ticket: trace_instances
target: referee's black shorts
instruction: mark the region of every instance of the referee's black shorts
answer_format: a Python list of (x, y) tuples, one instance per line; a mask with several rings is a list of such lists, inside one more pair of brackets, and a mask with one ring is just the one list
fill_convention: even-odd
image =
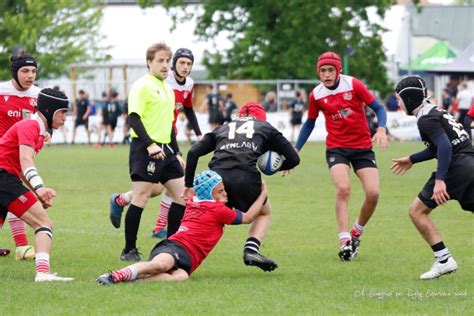
[(242, 212), (247, 212), (248, 210), (258, 197), (260, 195), (262, 182), (261, 179), (261, 175), (257, 170), (253, 171), (234, 168), (235, 169), (216, 169), (212, 168), (212, 170), (218, 173), (222, 177), (225, 189), (228, 196), (228, 201), (226, 205), (230, 208), (238, 209)]
[(180, 178), (184, 176), (184, 172), (177, 158), (168, 145), (157, 144), (165, 151), (166, 156), (163, 160), (155, 159), (149, 157), (146, 144), (138, 138), (133, 138), (130, 146), (129, 163), (129, 171), (132, 182), (136, 182), (140, 181), (154, 183), (160, 183), (164, 184), (169, 180)]
[[(451, 162), (445, 181), (447, 189), (450, 199), (458, 201), (463, 210), (474, 212), (474, 155), (460, 154), (452, 156)], [(431, 176), (418, 196), (423, 203), (428, 207), (432, 209), (438, 207), (436, 203), (432, 198), (436, 177), (436, 172), (433, 172)]]

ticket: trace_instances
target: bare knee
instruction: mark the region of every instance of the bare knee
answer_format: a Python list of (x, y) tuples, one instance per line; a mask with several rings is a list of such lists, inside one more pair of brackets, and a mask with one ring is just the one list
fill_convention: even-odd
[(348, 186), (341, 186), (343, 187), (338, 187), (337, 190), (336, 194), (338, 199), (348, 200), (350, 195), (350, 187)]
[(366, 196), (366, 200), (370, 203), (374, 203), (374, 204), (378, 202), (379, 197), (380, 193), (379, 190), (375, 189), (373, 190), (368, 190), (365, 195)]

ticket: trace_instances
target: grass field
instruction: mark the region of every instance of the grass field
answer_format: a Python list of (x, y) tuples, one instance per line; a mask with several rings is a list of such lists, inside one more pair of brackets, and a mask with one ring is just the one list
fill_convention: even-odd
[[(430, 249), (416, 231), (407, 214), (408, 207), (435, 166), (434, 161), (415, 165), (404, 177), (397, 177), (388, 172), (392, 157), (398, 157), (422, 149), (422, 143), (393, 143), (386, 152), (376, 151), (381, 177), (381, 196), (379, 205), (362, 239), (359, 255), (354, 262), (341, 262), (337, 256), (338, 246), (334, 209), (334, 193), (324, 158), (324, 145), (319, 142), (305, 145), (301, 155), (303, 163), (288, 177), (266, 177), (273, 209), (272, 225), (261, 252), (278, 262), (279, 269), (266, 274), (256, 268), (243, 266), (242, 247), (246, 238), (248, 226), (228, 227), (222, 241), (186, 283), (139, 283), (102, 287), (96, 284), (95, 278), (104, 272), (125, 266), (118, 258), (124, 243), (123, 229), (115, 230), (108, 221), (108, 200), (110, 193), (127, 190), (130, 186), (128, 175), (128, 147), (96, 149), (84, 146), (52, 146), (44, 149), (36, 159), (38, 168), (47, 185), (57, 190), (58, 195), (49, 213), (55, 224), (51, 269), (61, 275), (75, 277), (75, 282), (64, 284), (34, 284), (34, 262), (17, 262), (12, 255), (0, 258), (0, 295), (2, 299), (1, 315), (67, 314), (71, 315), (126, 314), (146, 315), (157, 314), (241, 314), (254, 315), (280, 314), (284, 315), (371, 314), (473, 315), (474, 258), (473, 219), (471, 213), (462, 212), (456, 201), (434, 211), (433, 217), (459, 267), (458, 272), (433, 281), (421, 281), (417, 278), (430, 267), (434, 260)], [(145, 258), (156, 241), (150, 238), (160, 199), (150, 201), (142, 217), (138, 243)], [(352, 210), (351, 223), (355, 218), (362, 200), (361, 186), (354, 176), (350, 204)], [(15, 248), (7, 224), (0, 232), (0, 246)], [(200, 161), (199, 171), (207, 167), (207, 157)]]

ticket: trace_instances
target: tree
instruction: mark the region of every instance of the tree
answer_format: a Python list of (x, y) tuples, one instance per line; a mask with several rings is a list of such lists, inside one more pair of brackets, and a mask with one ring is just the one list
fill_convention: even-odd
[[(234, 43), (233, 47), (225, 51), (209, 49), (205, 51), (203, 63), (207, 66), (211, 78), (241, 78), (264, 79), (284, 78), (309, 79), (317, 78), (316, 69), (316, 60), (319, 54), (328, 50), (338, 52), (342, 57), (348, 47), (354, 48), (353, 54), (349, 59), (349, 67), (351, 74), (355, 74), (367, 83), (369, 87), (384, 93), (391, 89), (383, 63), (386, 59), (383, 49), (381, 34), (384, 30), (382, 26), (369, 22), (367, 10), (369, 6), (373, 6), (381, 17), (390, 6), (391, 0), (341, 0), (323, 1), (301, 0), (261, 0), (257, 1), (239, 0), (228, 1), (212, 0), (202, 1), (202, 12), (196, 13), (191, 12), (191, 7), (186, 5), (184, 0), (165, 0), (161, 3), (170, 13), (177, 23), (188, 18), (191, 13), (197, 15), (197, 25), (195, 33), (202, 40), (215, 40), (219, 34), (225, 34)], [(143, 7), (152, 6), (156, 3), (151, 0), (136, 0)]]
[(99, 45), (103, 37), (99, 32), (100, 23), (102, 16), (102, 0), (1, 0), (0, 5), (0, 79), (4, 80), (11, 77), (8, 57), (16, 48), (22, 48), (37, 58), (39, 65), (38, 78), (50, 78), (67, 73), (67, 65), (74, 63), (80, 63), (88, 61), (97, 62), (111, 58), (103, 53), (107, 48)]

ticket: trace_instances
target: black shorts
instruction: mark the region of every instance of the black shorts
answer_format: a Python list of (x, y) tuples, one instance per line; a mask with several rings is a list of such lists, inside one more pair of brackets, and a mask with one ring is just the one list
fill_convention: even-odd
[(333, 166), (340, 163), (348, 165), (352, 165), (353, 171), (364, 168), (377, 168), (374, 152), (370, 149), (363, 149), (341, 148), (326, 149), (326, 158), (329, 169)]
[(176, 241), (166, 239), (161, 241), (157, 244), (155, 246), (152, 250), (150, 254), (149, 260), (151, 261), (153, 258), (159, 254), (164, 253), (170, 254), (174, 258), (175, 262), (174, 267), (184, 269), (190, 276), (192, 267), (191, 260), (190, 256), (184, 247)]
[(117, 119), (114, 119), (110, 120), (104, 121), (104, 125), (109, 126), (111, 126), (111, 129), (114, 130), (115, 130), (115, 129), (117, 125)]
[(24, 185), (20, 179), (14, 175), (0, 168), (0, 207), (4, 208), (10, 204), (14, 200), (23, 195), (29, 191)]
[(81, 119), (83, 118), (79, 118), (75, 120), (74, 128), (75, 127), (79, 127), (77, 126), (84, 125), (86, 129), (87, 127), (88, 129), (88, 119), (84, 120)]
[[(452, 200), (457, 200), (461, 206), (463, 210), (474, 212), (474, 155), (459, 154), (457, 155), (453, 155), (449, 169), (445, 179), (448, 194)], [(418, 196), (423, 203), (428, 207), (432, 209), (436, 208), (437, 206), (436, 202), (431, 197), (433, 193), (435, 182), (436, 173), (434, 171), (431, 176)]]
[(301, 125), (302, 123), (302, 117), (294, 117), (296, 118), (291, 118), (290, 123), (293, 126), (297, 125)]
[(129, 171), (132, 182), (140, 181), (165, 184), (168, 180), (180, 178), (184, 176), (184, 172), (178, 160), (175, 155), (171, 150), (168, 145), (159, 144), (166, 154), (166, 158), (162, 160), (153, 159), (149, 156), (144, 142), (137, 138), (133, 138), (130, 146), (129, 163)]
[(237, 169), (211, 169), (218, 173), (223, 179), (224, 186), (228, 196), (228, 201), (226, 205), (230, 208), (234, 208), (243, 212), (247, 212), (248, 210), (259, 196), (261, 191), (261, 174), (256, 170), (252, 171)]
[[(20, 179), (14, 175), (0, 168), (0, 222), (2, 223), (6, 216), (9, 211), (7, 208), (13, 201), (29, 192)], [(26, 201), (29, 206), (36, 201)]]

